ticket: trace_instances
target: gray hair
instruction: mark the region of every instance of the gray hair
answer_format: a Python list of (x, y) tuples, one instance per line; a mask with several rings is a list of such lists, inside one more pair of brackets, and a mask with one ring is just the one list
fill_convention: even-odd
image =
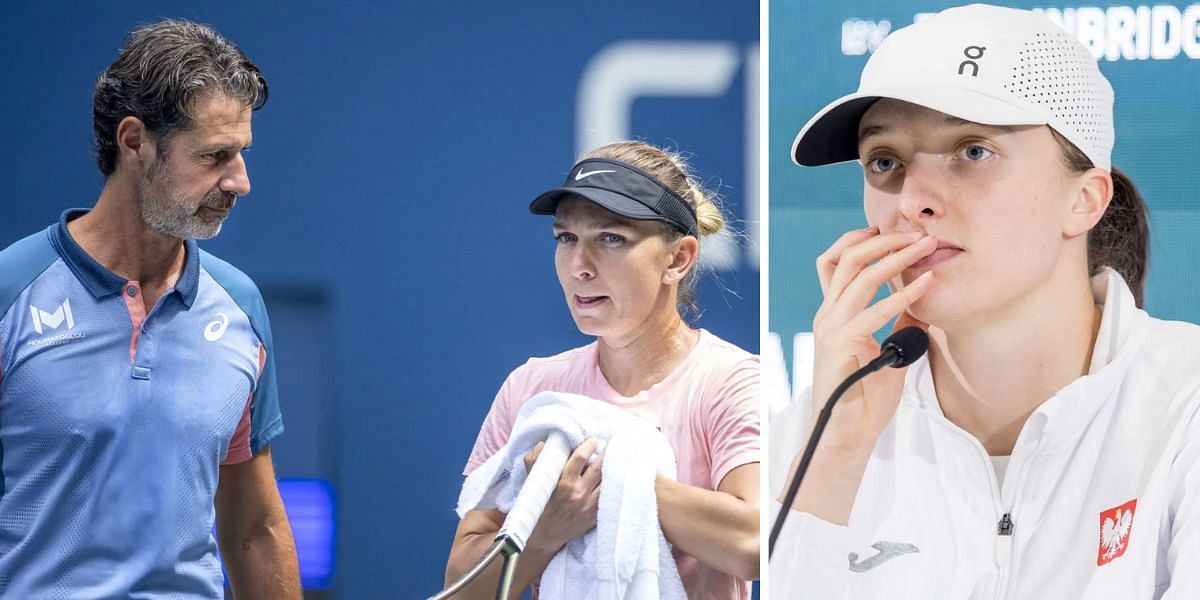
[(260, 109), (268, 99), (268, 86), (258, 67), (251, 62), (238, 47), (208, 26), (184, 20), (165, 20), (139, 27), (129, 33), (117, 58), (98, 78), (95, 86), (93, 109), (94, 151), (100, 171), (106, 178), (116, 170), (118, 155), (116, 132), (118, 124), (127, 116), (139, 117), (152, 135), (166, 143), (174, 133), (193, 125), (193, 102), (198, 94), (205, 91), (218, 91), (241, 101), (252, 110)]

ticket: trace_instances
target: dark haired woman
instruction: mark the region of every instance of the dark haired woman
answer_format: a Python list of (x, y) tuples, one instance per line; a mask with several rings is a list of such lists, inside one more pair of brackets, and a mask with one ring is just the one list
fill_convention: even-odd
[[(864, 68), (859, 91), (824, 108), (799, 134), (792, 152), (798, 164), (819, 165), (858, 158), (864, 170), (864, 205), (869, 228), (846, 234), (816, 261), (824, 300), (815, 318), (814, 406), (821, 406), (842, 379), (880, 353), (873, 335), (890, 321), (927, 328), (931, 341), (928, 356), (904, 370), (885, 369), (852, 388), (835, 407), (779, 541), (771, 566), (771, 595), (822, 598), (1127, 599), (1200, 597), (1200, 424), (1195, 417), (1200, 398), (1200, 328), (1152, 318), (1140, 309), (1148, 246), (1145, 208), (1130, 182), (1109, 165), (1113, 138), (1111, 87), (1084, 46), (1045, 18), (1032, 12), (974, 4), (948, 10), (889, 35)], [(773, 460), (796, 466), (801, 414), (778, 415), (771, 437)], [(894, 293), (872, 305), (877, 290), (887, 282)]]

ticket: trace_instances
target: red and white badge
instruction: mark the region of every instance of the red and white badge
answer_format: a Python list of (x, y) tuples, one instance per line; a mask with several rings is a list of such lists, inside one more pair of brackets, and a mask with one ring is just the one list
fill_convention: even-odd
[(1123, 555), (1127, 547), (1132, 528), (1137, 501), (1133, 499), (1120, 506), (1104, 511), (1100, 515), (1100, 533), (1097, 565), (1102, 566)]

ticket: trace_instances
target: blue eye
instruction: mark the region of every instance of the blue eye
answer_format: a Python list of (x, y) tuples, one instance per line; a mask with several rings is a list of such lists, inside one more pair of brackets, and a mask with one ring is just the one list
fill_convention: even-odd
[(984, 160), (994, 155), (994, 152), (982, 146), (975, 144), (964, 147), (961, 152), (961, 155), (969, 161), (975, 162)]
[(893, 158), (884, 156), (868, 160), (866, 164), (867, 169), (873, 173), (883, 173), (891, 171), (897, 167), (897, 161)]
[(619, 243), (624, 242), (626, 238), (620, 235), (611, 233), (604, 233), (601, 237), (602, 241), (609, 243)]
[(576, 239), (574, 235), (568, 232), (563, 232), (555, 235), (554, 239), (560, 244), (572, 242)]

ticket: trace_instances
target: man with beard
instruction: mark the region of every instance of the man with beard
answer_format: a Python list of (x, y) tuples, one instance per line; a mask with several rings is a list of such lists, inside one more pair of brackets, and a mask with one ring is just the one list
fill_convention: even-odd
[(274, 478), (268, 443), (283, 430), (276, 388), (272, 339), (262, 298), (252, 281), (235, 268), (199, 249), (195, 240), (215, 237), (238, 198), (251, 190), (242, 153), (251, 143), (251, 114), (265, 103), (269, 90), (258, 68), (234, 45), (208, 27), (184, 21), (165, 21), (131, 31), (119, 56), (97, 79), (93, 107), (96, 156), (106, 182), (92, 210), (68, 209), (57, 222), (0, 253), (0, 598), (222, 598), (223, 590), (218, 544), (237, 599), (301, 597), (293, 538)]

